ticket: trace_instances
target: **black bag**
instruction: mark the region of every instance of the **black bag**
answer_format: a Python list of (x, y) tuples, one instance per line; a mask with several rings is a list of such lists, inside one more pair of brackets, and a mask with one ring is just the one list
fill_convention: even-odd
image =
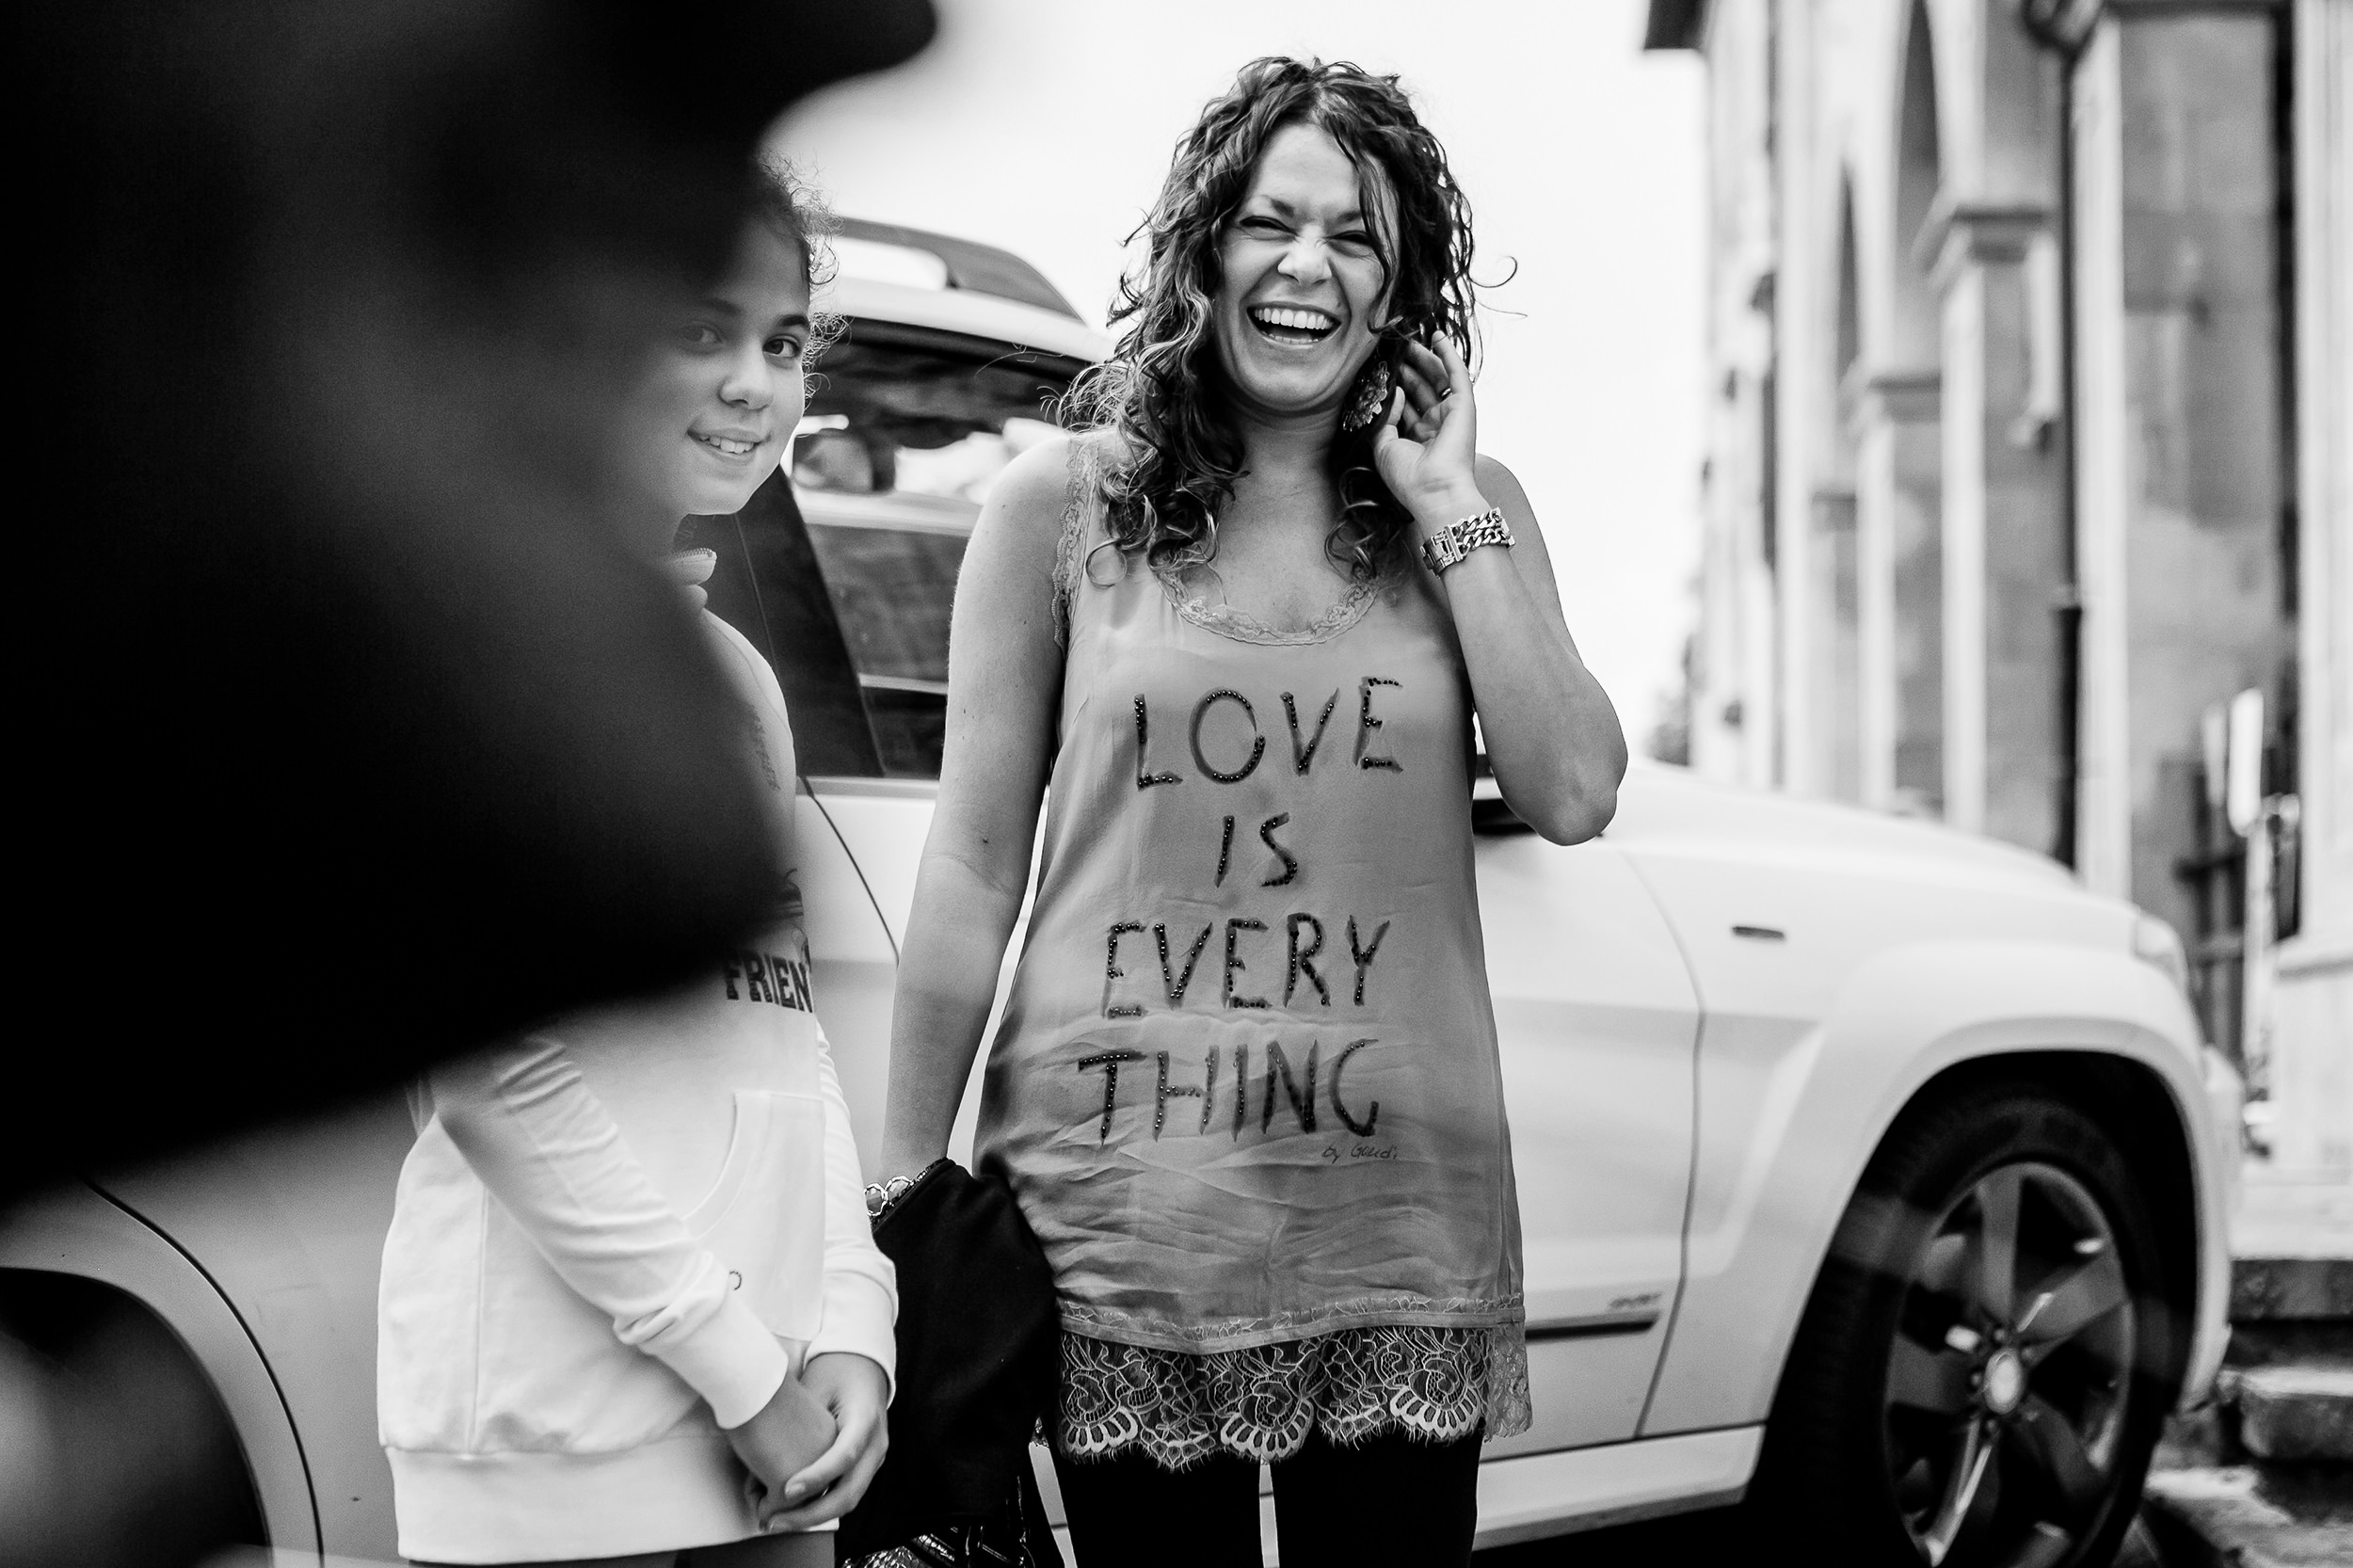
[(949, 1568), (1063, 1568), (1032, 1472), (1028, 1446), (1055, 1393), (1059, 1356), (1058, 1315), (1051, 1271), (1004, 1180), (942, 1160), (932, 1165), (875, 1224), (875, 1241), (898, 1271), (897, 1379), (886, 1459), (857, 1507), (842, 1519), (836, 1548), (842, 1562)]

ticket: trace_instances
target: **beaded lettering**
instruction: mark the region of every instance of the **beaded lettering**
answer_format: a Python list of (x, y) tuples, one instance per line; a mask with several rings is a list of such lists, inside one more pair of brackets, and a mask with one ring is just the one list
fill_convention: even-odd
[[(1245, 779), (1256, 770), (1265, 751), (1265, 738), (1258, 731), (1254, 710), (1246, 697), (1231, 689), (1219, 689), (1207, 694), (1199, 700), (1193, 716), (1190, 736), (1193, 759), (1201, 773), (1221, 783), (1237, 783)], [(1220, 770), (1209, 760), (1202, 748), (1202, 731), (1205, 720), (1214, 705), (1222, 700), (1237, 703), (1251, 723), (1253, 739), (1247, 760), (1235, 771)]]

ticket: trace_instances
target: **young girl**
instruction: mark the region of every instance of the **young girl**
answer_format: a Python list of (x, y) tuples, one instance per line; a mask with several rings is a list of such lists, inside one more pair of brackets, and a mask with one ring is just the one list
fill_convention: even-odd
[(744, 758), (771, 792), (780, 908), (769, 935), (679, 990), (557, 1018), (509, 1044), (437, 1070), (424, 1086), (423, 1132), (404, 1169), (385, 1256), (379, 1312), (379, 1428), (392, 1466), (401, 1550), (413, 1560), (452, 1563), (830, 1564), (830, 1525), (855, 1503), (881, 1461), (893, 1352), (894, 1273), (871, 1239), (846, 1112), (811, 1000), (792, 843), (795, 772), (792, 734), (776, 676), (744, 638), (700, 607), (711, 554), (669, 555), (682, 517), (737, 512), (776, 466), (801, 414), (820, 212), (786, 168), (768, 166), (732, 265), (700, 299), (681, 299), (674, 330), (654, 355), (616, 444), (626, 502), (647, 556), (668, 561), (742, 703)]

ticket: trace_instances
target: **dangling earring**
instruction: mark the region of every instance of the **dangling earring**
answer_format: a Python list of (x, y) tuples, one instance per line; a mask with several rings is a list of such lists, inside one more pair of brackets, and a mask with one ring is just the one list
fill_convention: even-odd
[(1389, 366), (1385, 359), (1375, 359), (1359, 377), (1351, 401), (1341, 420), (1342, 429), (1352, 433), (1369, 428), (1381, 419), (1390, 400), (1391, 379)]

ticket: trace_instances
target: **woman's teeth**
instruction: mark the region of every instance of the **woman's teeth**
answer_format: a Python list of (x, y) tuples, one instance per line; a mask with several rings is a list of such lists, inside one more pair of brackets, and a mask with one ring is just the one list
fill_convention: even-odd
[(1317, 343), (1329, 336), (1337, 328), (1337, 321), (1320, 311), (1275, 307), (1257, 307), (1248, 312), (1250, 319), (1264, 336), (1280, 343), (1301, 344)]
[(694, 438), (726, 456), (749, 456), (754, 450), (756, 443), (724, 438), (697, 435)]

